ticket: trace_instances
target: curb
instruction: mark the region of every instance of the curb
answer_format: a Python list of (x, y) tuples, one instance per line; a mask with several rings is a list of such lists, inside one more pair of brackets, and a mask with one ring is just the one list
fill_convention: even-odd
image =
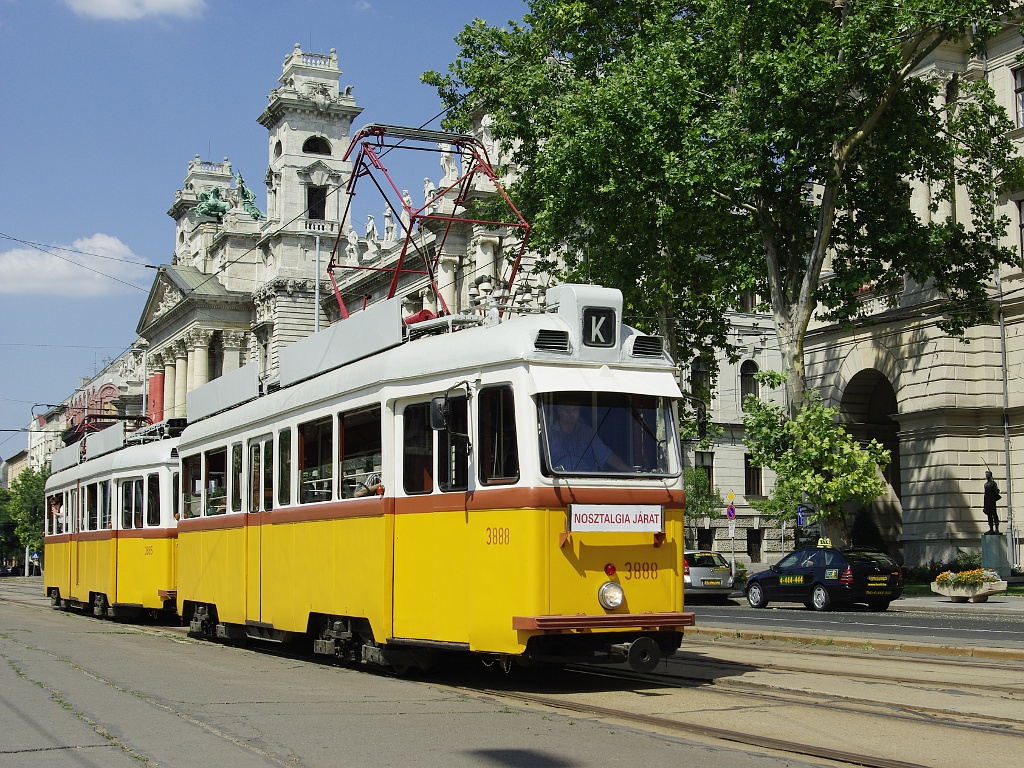
[[(875, 639), (840, 637), (824, 637), (817, 635), (781, 632), (766, 633), (759, 631), (722, 627), (699, 626), (686, 628), (686, 633), (708, 636), (714, 639), (734, 639), (788, 642), (818, 647), (834, 646), (867, 650), (879, 650), (958, 657), (1015, 661), (1024, 660), (1024, 650), (997, 648), (943, 645), (936, 643), (925, 643), (918, 641), (903, 641), (881, 638)], [(685, 641), (680, 650), (685, 648)]]

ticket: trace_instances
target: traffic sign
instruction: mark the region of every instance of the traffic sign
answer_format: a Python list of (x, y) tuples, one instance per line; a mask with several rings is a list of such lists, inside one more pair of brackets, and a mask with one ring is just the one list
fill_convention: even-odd
[(727, 517), (729, 520), (733, 520), (735, 518), (736, 512), (735, 506), (733, 504), (729, 504), (726, 511)]
[(735, 538), (735, 527), (736, 525), (735, 520), (730, 518), (729, 523), (729, 534), (730, 538)]
[(804, 508), (800, 505), (797, 512), (797, 525), (802, 526), (805, 524)]

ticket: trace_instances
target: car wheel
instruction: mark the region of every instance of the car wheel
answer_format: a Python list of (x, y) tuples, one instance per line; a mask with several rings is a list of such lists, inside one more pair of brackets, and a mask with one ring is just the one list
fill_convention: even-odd
[(755, 582), (748, 585), (746, 596), (750, 606), (757, 609), (764, 608), (768, 605), (768, 601), (760, 584)]
[(887, 610), (891, 602), (887, 600), (879, 601), (869, 602), (868, 605), (872, 611), (883, 612)]
[(814, 586), (811, 597), (811, 601), (815, 610), (822, 611), (828, 610), (831, 604), (831, 599), (827, 591), (823, 585), (818, 584)]

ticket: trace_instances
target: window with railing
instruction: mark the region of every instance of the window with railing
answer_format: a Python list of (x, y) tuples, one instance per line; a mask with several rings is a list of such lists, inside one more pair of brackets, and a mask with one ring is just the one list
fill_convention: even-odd
[(1024, 67), (1013, 71), (1014, 79), (1014, 102), (1016, 118), (1016, 126), (1019, 128), (1024, 127)]
[(749, 394), (759, 399), (759, 383), (756, 376), (759, 371), (758, 365), (751, 360), (747, 360), (741, 365), (740, 376), (740, 385), (741, 407), (745, 410), (744, 402)]

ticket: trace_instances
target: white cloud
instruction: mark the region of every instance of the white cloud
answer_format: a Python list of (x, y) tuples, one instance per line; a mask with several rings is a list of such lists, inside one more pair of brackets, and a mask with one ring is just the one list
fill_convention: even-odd
[(205, 0), (64, 0), (67, 6), (78, 15), (100, 19), (138, 19), (150, 16), (166, 15), (184, 17), (199, 16), (206, 8)]
[(138, 292), (134, 286), (148, 291), (155, 272), (137, 264), (141, 259), (133, 254), (130, 248), (115, 237), (98, 233), (93, 236), (76, 240), (70, 245), (22, 246), (0, 253), (0, 294), (66, 296), (105, 296)]

